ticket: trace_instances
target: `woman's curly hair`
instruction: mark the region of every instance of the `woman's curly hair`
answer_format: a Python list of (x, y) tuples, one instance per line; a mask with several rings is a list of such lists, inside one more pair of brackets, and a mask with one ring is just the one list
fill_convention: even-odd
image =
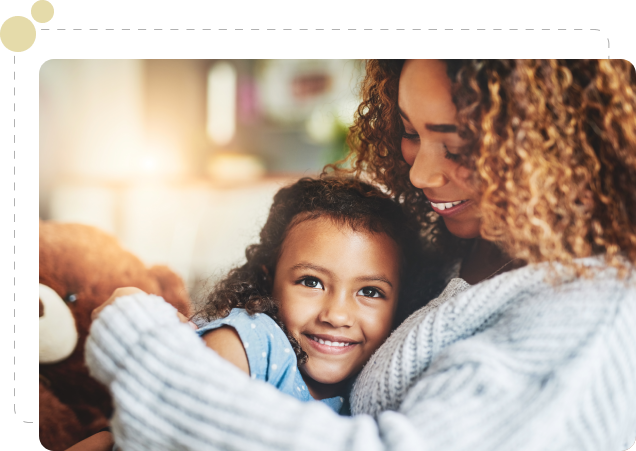
[[(463, 150), (461, 164), (474, 169), (474, 183), (481, 195), (482, 237), (500, 244), (508, 254), (530, 263), (546, 261), (558, 262), (584, 273), (574, 262), (575, 258), (604, 254), (609, 264), (625, 270), (624, 259), (636, 263), (636, 77), (632, 64), (622, 60), (446, 60), (447, 73), (451, 81), (451, 95), (456, 106), (459, 135), (469, 143)], [(403, 159), (400, 148), (403, 126), (398, 113), (398, 85), (404, 60), (371, 60), (366, 63), (366, 76), (362, 84), (362, 97), (349, 138), (351, 168), (338, 170), (364, 174), (385, 186), (390, 194), (402, 200), (429, 232), (430, 240), (448, 248), (450, 253), (462, 249), (462, 242), (452, 237), (438, 216), (434, 215), (421, 190), (409, 182), (409, 167)]]
[(244, 308), (249, 314), (264, 313), (274, 319), (287, 335), (300, 363), (304, 363), (307, 357), (295, 337), (291, 336), (278, 316), (278, 301), (271, 296), (276, 268), (285, 238), (293, 227), (304, 221), (327, 217), (338, 225), (368, 232), (385, 234), (395, 241), (400, 251), (400, 285), (397, 309), (393, 323), (394, 327), (400, 323), (411, 313), (439, 294), (444, 284), (435, 256), (426, 250), (419, 236), (420, 225), (415, 218), (409, 216), (400, 205), (378, 189), (357, 179), (341, 177), (323, 177), (319, 179), (303, 178), (290, 186), (283, 188), (275, 195), (267, 220), (260, 233), (260, 242), (249, 246), (245, 253), (247, 262), (241, 266), (233, 269), (219, 282), (208, 296), (205, 305), (195, 316), (209, 320), (226, 317), (233, 308)]

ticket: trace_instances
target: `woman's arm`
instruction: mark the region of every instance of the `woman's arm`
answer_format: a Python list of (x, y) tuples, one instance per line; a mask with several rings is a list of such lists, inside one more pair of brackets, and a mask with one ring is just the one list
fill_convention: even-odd
[(86, 360), (92, 375), (110, 387), (115, 405), (112, 428), (117, 443), (126, 451), (143, 450), (191, 450), (212, 449), (278, 450), (293, 449), (322, 450), (383, 449), (376, 424), (370, 417), (347, 418), (339, 416), (321, 402), (304, 403), (281, 393), (269, 384), (252, 380), (243, 372), (208, 349), (203, 341), (189, 327), (178, 320), (175, 309), (157, 296), (141, 294), (121, 297), (102, 311), (94, 322), (86, 346)]
[(108, 431), (101, 431), (87, 438), (67, 449), (66, 451), (112, 451), (114, 443), (112, 433)]
[[(401, 351), (390, 356), (399, 377), (399, 364), (415, 372), (415, 379), (392, 379), (396, 385), (407, 383), (403, 400), (391, 411), (378, 412), (375, 422), (370, 416), (339, 417), (321, 403), (302, 403), (284, 395), (269, 385), (250, 380), (245, 374), (209, 350), (193, 332), (177, 320), (174, 309), (157, 297), (137, 295), (119, 299), (96, 319), (87, 343), (87, 362), (93, 374), (112, 389), (116, 411), (112, 427), (117, 441), (128, 451), (147, 449), (167, 450), (188, 449), (334, 449), (503, 450), (598, 449), (622, 451), (621, 444), (629, 445), (636, 434), (636, 380), (632, 377), (636, 370), (636, 292), (625, 290), (621, 283), (593, 283), (556, 290), (542, 286), (545, 273), (532, 277), (522, 269), (514, 280), (504, 275), (469, 291), (434, 310)], [(420, 354), (427, 357), (425, 367), (403, 365), (409, 358), (417, 364)]]

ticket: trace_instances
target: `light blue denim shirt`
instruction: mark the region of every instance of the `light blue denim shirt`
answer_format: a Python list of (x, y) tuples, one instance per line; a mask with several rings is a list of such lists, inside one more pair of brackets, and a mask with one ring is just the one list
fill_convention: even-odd
[[(251, 316), (243, 309), (237, 308), (232, 310), (227, 317), (215, 320), (201, 327), (197, 332), (201, 336), (210, 331), (225, 325), (233, 327), (239, 335), (245, 349), (249, 365), (251, 378), (261, 380), (271, 384), (281, 391), (302, 401), (314, 401), (298, 369), (296, 356), (286, 335), (274, 320), (266, 314), (256, 314)], [(349, 406), (344, 397), (339, 396), (320, 400), (341, 415), (350, 415)]]

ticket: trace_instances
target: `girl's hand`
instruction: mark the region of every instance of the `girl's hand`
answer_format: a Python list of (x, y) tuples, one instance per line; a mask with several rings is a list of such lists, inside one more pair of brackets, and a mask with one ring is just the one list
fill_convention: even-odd
[(138, 293), (147, 294), (139, 288), (133, 287), (122, 287), (116, 289), (106, 302), (94, 310), (91, 315), (91, 320), (95, 320), (106, 306), (112, 304), (117, 298)]
[[(106, 302), (94, 310), (91, 315), (91, 320), (95, 320), (106, 306), (113, 303), (117, 298), (138, 293), (147, 294), (139, 288), (133, 287), (122, 287), (116, 289)], [(177, 315), (180, 321), (184, 323), (188, 323), (194, 330), (199, 328), (184, 315), (177, 311)]]

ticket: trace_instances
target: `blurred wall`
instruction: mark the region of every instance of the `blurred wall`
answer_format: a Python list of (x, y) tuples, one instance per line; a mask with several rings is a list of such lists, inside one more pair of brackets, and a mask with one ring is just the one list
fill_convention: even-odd
[(236, 134), (228, 143), (220, 145), (212, 141), (206, 131), (209, 74), (214, 60), (50, 60), (40, 70), (40, 218), (63, 222), (78, 222), (93, 225), (117, 236), (125, 247), (137, 255), (147, 264), (166, 264), (183, 277), (193, 295), (208, 288), (232, 266), (243, 262), (245, 246), (257, 241), (275, 191), (303, 176), (318, 174), (324, 165), (343, 155), (343, 126), (332, 114), (343, 104), (339, 97), (353, 103), (337, 74), (351, 66), (339, 61), (229, 61), (236, 72)]

